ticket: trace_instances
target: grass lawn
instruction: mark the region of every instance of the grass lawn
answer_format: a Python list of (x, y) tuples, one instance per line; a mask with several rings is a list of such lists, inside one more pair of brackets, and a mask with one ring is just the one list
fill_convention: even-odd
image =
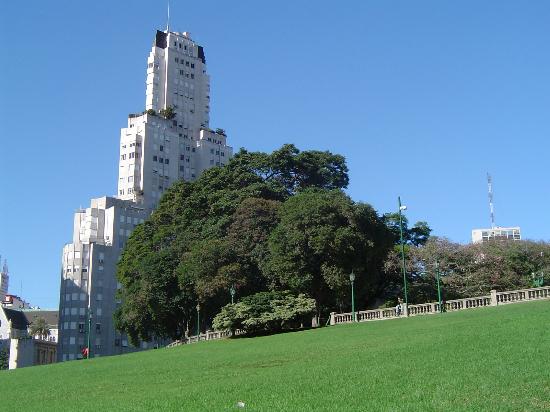
[[(27, 411), (222, 411), (226, 410), (271, 411), (550, 411), (550, 300), (413, 318), (339, 326), (259, 338), (216, 341), (113, 357), (109, 357), (0, 372), (0, 409)], [(237, 401), (245, 402), (245, 408), (237, 408)]]

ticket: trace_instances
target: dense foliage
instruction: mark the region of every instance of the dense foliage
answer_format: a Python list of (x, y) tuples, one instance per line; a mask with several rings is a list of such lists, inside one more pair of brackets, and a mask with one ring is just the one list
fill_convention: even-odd
[(309, 320), (315, 311), (316, 304), (315, 300), (302, 294), (296, 296), (286, 291), (272, 291), (268, 292), (260, 292), (243, 298), (239, 303), (225, 305), (213, 320), (213, 328), (220, 330), (241, 330), (249, 334), (267, 332), (271, 333), (301, 327)]
[[(406, 267), (409, 286), (409, 301), (416, 303), (437, 300), (436, 270), (440, 272), (443, 288), (444, 299), (453, 299), (487, 294), (493, 289), (500, 291), (540, 286), (545, 273), (547, 283), (550, 272), (550, 244), (543, 242), (521, 241), (499, 241), (465, 245), (451, 242), (443, 238), (431, 237), (423, 246), (407, 245), (406, 252)], [(386, 297), (400, 296), (403, 282), (401, 272), (401, 258), (398, 250), (393, 250), (386, 262)]]
[(42, 317), (38, 317), (33, 320), (33, 321), (29, 327), (29, 331), (31, 336), (38, 336), (43, 339), (45, 340), (50, 334), (50, 330), (45, 319)]
[(0, 349), (0, 370), (7, 370), (9, 367), (9, 352), (5, 347), (4, 349)]
[(368, 205), (355, 203), (341, 191), (348, 185), (347, 167), (342, 156), (320, 151), (300, 151), (292, 145), (286, 145), (271, 154), (240, 151), (226, 166), (209, 169), (195, 182), (177, 182), (163, 196), (158, 207), (149, 220), (135, 229), (121, 257), (118, 268), (118, 279), (123, 286), (121, 293), (122, 304), (115, 314), (116, 326), (127, 333), (133, 342), (153, 336), (179, 338), (189, 330), (196, 330), (196, 305), (200, 305), (201, 328), (208, 326), (214, 316), (230, 300), (229, 289), (234, 284), (239, 298), (259, 292), (289, 290), (296, 294), (306, 294), (316, 299), (318, 313), (330, 309), (338, 310), (344, 300), (349, 302), (349, 272), (356, 271), (358, 293), (362, 300), (374, 295), (380, 286), (384, 259), (394, 240), (383, 219)]

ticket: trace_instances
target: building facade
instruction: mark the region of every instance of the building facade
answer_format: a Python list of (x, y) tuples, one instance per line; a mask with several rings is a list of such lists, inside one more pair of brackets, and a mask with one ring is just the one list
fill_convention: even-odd
[(484, 229), (476, 229), (472, 230), (472, 243), (480, 243), (492, 241), (497, 240), (521, 240), (521, 232), (520, 227), (494, 227), (496, 228)]
[[(8, 293), (9, 279), (9, 275), (7, 263), (5, 260), (0, 271), (0, 302), (4, 302), (5, 298)], [(1, 264), (1, 260), (0, 258), (0, 262)]]
[[(26, 310), (0, 307), (0, 350), (6, 350), (9, 355), (9, 369), (53, 363), (57, 361), (58, 312), (53, 310)], [(31, 336), (29, 329), (33, 322), (39, 318), (44, 319), (49, 330), (49, 336)]]
[(130, 348), (127, 337), (114, 329), (113, 314), (120, 303), (116, 295), (120, 286), (116, 278), (116, 266), (123, 248), (134, 228), (148, 217), (156, 207), (164, 191), (179, 179), (193, 181), (207, 168), (225, 165), (232, 155), (232, 148), (228, 146), (225, 132), (221, 129), (213, 130), (209, 128), (210, 91), (204, 49), (193, 41), (187, 32), (157, 31), (147, 63), (145, 112), (128, 116), (127, 127), (121, 129), (119, 151), (120, 151), (117, 196), (92, 199), (90, 207), (76, 212), (74, 219), (73, 241), (63, 248), (60, 296), (58, 361), (80, 359), (89, 339), (91, 357), (113, 355), (150, 347), (153, 342), (142, 342), (139, 348)]

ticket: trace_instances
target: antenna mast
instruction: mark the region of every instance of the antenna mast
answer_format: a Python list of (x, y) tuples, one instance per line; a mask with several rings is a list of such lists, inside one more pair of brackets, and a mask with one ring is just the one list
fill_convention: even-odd
[(170, 13), (170, 4), (169, 0), (167, 2), (167, 20), (166, 31), (168, 34), (169, 30)]
[(489, 203), (490, 210), (491, 228), (494, 229), (495, 227), (494, 211), (493, 200), (493, 196), (492, 179), (491, 175), (487, 172), (488, 191)]

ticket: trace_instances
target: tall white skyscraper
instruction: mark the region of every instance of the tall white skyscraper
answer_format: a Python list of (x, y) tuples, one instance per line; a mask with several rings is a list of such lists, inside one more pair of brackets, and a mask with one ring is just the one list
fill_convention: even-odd
[[(79, 359), (89, 340), (92, 356), (112, 355), (135, 350), (129, 346), (126, 337), (114, 329), (113, 314), (119, 304), (116, 293), (120, 286), (116, 279), (116, 265), (123, 247), (135, 226), (143, 222), (157, 205), (163, 192), (177, 179), (194, 180), (206, 169), (226, 164), (232, 155), (232, 148), (227, 146), (225, 133), (222, 129), (213, 130), (209, 128), (210, 88), (203, 48), (195, 43), (187, 33), (157, 32), (147, 63), (146, 101), (145, 112), (129, 115), (127, 127), (121, 129), (118, 186), (118, 196), (92, 199), (90, 207), (76, 212), (74, 220), (73, 241), (65, 246), (63, 250), (60, 297), (58, 361)], [(141, 347), (145, 348), (152, 343), (143, 342)]]
[(220, 129), (216, 131), (209, 129), (210, 88), (203, 48), (195, 43), (186, 32), (182, 33), (164, 32), (157, 31), (156, 38), (148, 58), (146, 89), (146, 113), (130, 115), (127, 127), (121, 130), (120, 161), (118, 189), (119, 199), (131, 200), (150, 208), (155, 206), (163, 192), (177, 179), (193, 180), (208, 168), (225, 164), (232, 155), (232, 148), (227, 146), (225, 132)]

